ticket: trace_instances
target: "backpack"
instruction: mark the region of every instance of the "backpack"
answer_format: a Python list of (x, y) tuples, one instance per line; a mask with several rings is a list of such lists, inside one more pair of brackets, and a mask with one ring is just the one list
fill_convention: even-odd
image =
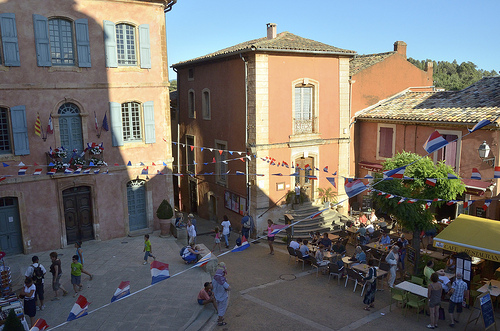
[(243, 228), (248, 229), (252, 228), (251, 227), (250, 217), (248, 215), (247, 218), (246, 222), (243, 223)]
[(184, 255), (184, 253), (188, 246), (184, 246), (186, 247), (181, 248), (180, 252), (180, 256), (183, 257)]
[(42, 279), (44, 279), (44, 275), (40, 265), (39, 263), (37, 267), (36, 267), (33, 265), (32, 265), (34, 269), (32, 277), (34, 283), (37, 284), (42, 284)]

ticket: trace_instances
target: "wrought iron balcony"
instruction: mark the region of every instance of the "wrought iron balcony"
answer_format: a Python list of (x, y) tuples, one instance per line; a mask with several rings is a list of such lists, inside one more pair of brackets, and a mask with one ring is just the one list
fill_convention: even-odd
[(317, 117), (314, 117), (310, 119), (294, 119), (294, 133), (295, 135), (302, 134), (317, 133), (318, 131)]

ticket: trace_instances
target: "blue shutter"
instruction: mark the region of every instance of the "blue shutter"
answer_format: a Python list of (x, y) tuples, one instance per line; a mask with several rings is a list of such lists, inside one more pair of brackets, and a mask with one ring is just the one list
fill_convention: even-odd
[(30, 155), (29, 145), (27, 125), (26, 114), (26, 110), (25, 106), (16, 106), (10, 108), (11, 120), (15, 155)]
[(149, 25), (147, 24), (143, 24), (139, 26), (139, 42), (141, 62), (141, 68), (147, 69), (151, 69), (151, 55), (150, 36)]
[(78, 58), (78, 63), (79, 67), (91, 67), (90, 46), (89, 36), (88, 19), (79, 19), (75, 21), (75, 28), (76, 42)]
[(2, 45), (5, 66), (20, 66), (20, 60), (18, 40), (17, 33), (16, 25), (15, 14), (11, 13), (0, 14), (0, 25)]
[(143, 104), (143, 113), (145, 132), (145, 143), (149, 144), (157, 142), (156, 141), (155, 136), (155, 132), (154, 109), (154, 102), (152, 101), (148, 101)]
[(106, 67), (112, 67), (117, 68), (117, 53), (116, 34), (115, 25), (113, 22), (104, 20), (103, 25), (104, 35), (104, 39), (106, 58)]
[(48, 19), (42, 15), (33, 14), (33, 20), (35, 39), (36, 50), (37, 60), (37, 65), (43, 67), (49, 67), (52, 65), (51, 60), (51, 56), (49, 36), (48, 23)]
[(110, 102), (110, 118), (111, 122), (112, 142), (113, 146), (123, 146), (123, 130), (122, 125), (121, 104), (114, 102)]

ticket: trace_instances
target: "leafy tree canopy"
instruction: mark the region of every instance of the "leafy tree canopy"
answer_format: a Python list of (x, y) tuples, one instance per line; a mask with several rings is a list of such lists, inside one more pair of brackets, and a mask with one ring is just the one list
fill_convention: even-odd
[[(431, 200), (438, 198), (445, 200), (451, 200), (455, 199), (465, 191), (465, 187), (460, 179), (455, 179), (451, 180), (447, 179), (448, 172), (458, 176), (449, 165), (445, 165), (443, 161), (436, 164), (428, 157), (421, 158), (421, 156), (413, 153), (404, 152), (397, 154), (391, 159), (386, 160), (383, 164), (383, 170), (390, 170), (410, 164), (405, 171), (405, 176), (415, 180), (402, 180), (398, 179), (388, 180), (381, 180), (382, 176), (380, 173), (375, 179), (375, 182), (380, 181), (374, 186), (378, 190), (399, 196), (414, 199), (424, 199)], [(400, 198), (387, 199), (385, 195), (379, 195), (375, 190), (372, 194), (374, 200), (382, 210), (388, 214), (394, 215), (398, 221), (405, 228), (414, 231), (426, 230), (432, 227), (432, 214), (430, 210), (425, 208), (425, 201), (418, 201), (414, 203), (403, 202), (398, 204)], [(438, 178), (435, 187), (431, 186), (425, 183), (427, 178)], [(433, 204), (442, 205), (444, 201), (439, 202), (433, 202)]]
[(169, 92), (176, 91), (177, 89), (177, 80), (170, 80)]
[(416, 60), (410, 57), (408, 61), (424, 71), (427, 62), (433, 62), (433, 75), (434, 85), (437, 87), (443, 88), (447, 90), (461, 90), (473, 84), (484, 77), (496, 76), (499, 74), (494, 70), (489, 71), (481, 69), (477, 69), (477, 66), (471, 62), (463, 62), (459, 65), (455, 59), (453, 62), (444, 61), (420, 60)]

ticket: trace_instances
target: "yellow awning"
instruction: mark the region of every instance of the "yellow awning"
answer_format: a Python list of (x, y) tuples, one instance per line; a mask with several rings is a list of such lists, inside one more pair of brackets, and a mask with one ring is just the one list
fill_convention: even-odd
[(500, 223), (499, 221), (461, 214), (456, 219), (434, 238), (434, 247), (440, 248), (455, 252), (465, 252), (471, 256), (475, 256), (483, 259), (500, 262)]

